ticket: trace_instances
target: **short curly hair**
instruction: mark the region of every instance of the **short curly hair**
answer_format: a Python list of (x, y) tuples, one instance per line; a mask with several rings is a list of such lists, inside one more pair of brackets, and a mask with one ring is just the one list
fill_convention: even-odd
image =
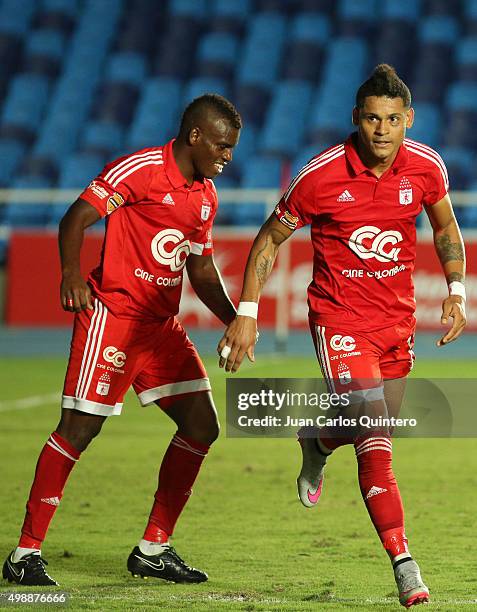
[(180, 127), (180, 132), (188, 131), (197, 125), (208, 113), (227, 120), (235, 129), (241, 129), (242, 125), (241, 117), (234, 105), (228, 100), (219, 94), (211, 93), (207, 93), (195, 99), (185, 108), (182, 117)]
[(372, 74), (359, 88), (356, 95), (356, 108), (363, 108), (366, 97), (373, 96), (395, 98), (402, 98), (405, 108), (410, 108), (411, 104), (411, 94), (409, 88), (400, 78), (393, 67), (387, 64), (378, 64), (375, 68)]

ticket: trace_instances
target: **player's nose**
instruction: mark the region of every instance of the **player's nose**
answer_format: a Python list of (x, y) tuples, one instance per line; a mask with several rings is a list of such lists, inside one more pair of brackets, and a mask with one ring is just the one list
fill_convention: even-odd
[(223, 160), (227, 163), (229, 163), (232, 159), (233, 155), (232, 153), (232, 149), (225, 149), (222, 155)]

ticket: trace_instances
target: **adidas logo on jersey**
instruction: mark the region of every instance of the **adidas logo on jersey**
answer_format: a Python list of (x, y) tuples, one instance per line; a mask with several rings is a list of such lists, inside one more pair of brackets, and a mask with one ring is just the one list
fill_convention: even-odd
[(341, 194), (337, 199), (338, 202), (351, 202), (356, 200), (348, 190), (346, 190), (341, 193)]
[(175, 205), (175, 202), (170, 193), (167, 193), (162, 200), (163, 205), (164, 204), (171, 205)]
[(59, 506), (60, 502), (60, 499), (57, 497), (52, 497), (50, 498), (42, 498), (41, 501), (50, 505), (57, 506)]
[(366, 496), (366, 499), (368, 499), (372, 497), (382, 493), (387, 492), (387, 489), (378, 487), (376, 486), (372, 486), (370, 490), (368, 492)]

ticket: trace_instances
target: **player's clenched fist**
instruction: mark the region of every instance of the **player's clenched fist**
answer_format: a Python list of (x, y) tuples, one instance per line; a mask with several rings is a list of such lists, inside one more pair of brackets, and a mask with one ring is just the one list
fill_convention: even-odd
[(72, 312), (80, 312), (87, 309), (93, 310), (93, 306), (91, 298), (91, 290), (80, 274), (64, 274), (62, 280), (60, 290), (60, 297), (62, 306), (64, 310)]
[(254, 347), (258, 338), (257, 323), (256, 319), (248, 316), (237, 316), (229, 325), (225, 331), (224, 335), (220, 341), (217, 349), (219, 356), (219, 367), (225, 367), (226, 372), (236, 372), (239, 368), (246, 353), (251, 362), (255, 361), (254, 354)]

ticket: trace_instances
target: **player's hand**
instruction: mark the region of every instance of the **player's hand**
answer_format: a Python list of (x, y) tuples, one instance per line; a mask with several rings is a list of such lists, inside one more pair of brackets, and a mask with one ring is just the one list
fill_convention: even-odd
[[(237, 316), (229, 325), (218, 345), (217, 351), (219, 355), (219, 368), (225, 367), (225, 371), (235, 373), (239, 368), (246, 353), (251, 362), (255, 362), (254, 351), (254, 347), (258, 338), (257, 321), (253, 317), (245, 316)], [(226, 348), (230, 348), (230, 353)]]
[(441, 325), (447, 325), (449, 317), (453, 319), (453, 323), (451, 328), (442, 338), (437, 341), (437, 346), (440, 347), (457, 339), (463, 331), (466, 324), (465, 301), (462, 297), (454, 295), (445, 298), (442, 304), (442, 308)]
[(70, 274), (64, 274), (61, 282), (60, 293), (61, 305), (65, 311), (74, 312), (80, 312), (87, 309), (93, 310), (93, 307), (90, 288), (79, 273), (72, 273)]

